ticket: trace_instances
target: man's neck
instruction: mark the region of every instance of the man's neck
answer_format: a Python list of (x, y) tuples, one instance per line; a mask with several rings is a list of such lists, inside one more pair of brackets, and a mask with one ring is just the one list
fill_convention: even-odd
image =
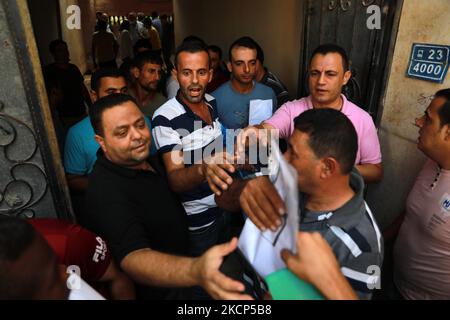
[(69, 62), (55, 62), (55, 64), (58, 68), (65, 69), (69, 67)]
[(324, 103), (316, 101), (311, 95), (311, 100), (313, 107), (318, 109), (327, 108), (335, 109), (336, 110), (341, 111), (343, 107), (344, 101), (341, 95), (337, 99), (331, 102), (326, 102)]
[(116, 163), (109, 158), (108, 154), (104, 154), (107, 159), (111, 162), (122, 167), (133, 170), (138, 170), (151, 171), (156, 172), (154, 169), (147, 160), (144, 160), (138, 164), (132, 165), (127, 166)]
[(238, 92), (239, 93), (244, 94), (248, 93), (252, 91), (254, 86), (254, 81), (253, 81), (248, 84), (244, 84), (239, 82), (234, 78), (231, 79), (231, 84), (234, 90)]
[(445, 170), (450, 170), (450, 150), (442, 150), (441, 155), (435, 158), (437, 158), (438, 159), (433, 159), (440, 167), (441, 168)]
[(350, 187), (348, 179), (346, 183), (335, 184), (332, 186), (330, 185), (312, 194), (307, 195), (306, 200), (306, 207), (308, 210), (317, 212), (334, 211), (341, 207), (349, 201), (355, 196), (355, 191)]
[(134, 87), (134, 91), (137, 99), (142, 105), (148, 104), (147, 103), (153, 99), (156, 93), (156, 91), (152, 90), (150, 91), (146, 90), (143, 88), (138, 84), (137, 83)]

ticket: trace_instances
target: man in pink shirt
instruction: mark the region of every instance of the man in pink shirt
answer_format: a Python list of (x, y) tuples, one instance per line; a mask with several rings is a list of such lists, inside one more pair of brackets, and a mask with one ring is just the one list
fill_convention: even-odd
[(417, 147), (429, 158), (418, 175), (414, 185), (407, 199), (405, 213), (399, 216), (390, 228), (384, 232), (387, 241), (395, 237), (396, 233), (400, 228), (394, 247), (394, 283), (401, 297), (407, 299), (450, 299), (450, 89), (438, 91), (422, 117), (416, 119), (416, 126), (420, 127)]
[[(342, 88), (349, 80), (351, 76), (347, 55), (344, 49), (334, 44), (324, 44), (315, 49), (309, 64), (308, 78), (311, 95), (301, 99), (288, 102), (281, 106), (272, 117), (265, 121), (260, 125), (246, 129), (247, 132), (256, 132), (250, 129), (278, 129), (280, 137), (286, 139), (290, 137), (294, 130), (294, 119), (304, 111), (314, 108), (332, 108), (340, 111), (348, 117), (355, 127), (358, 137), (358, 150), (355, 165), (366, 182), (378, 182), (382, 179), (383, 173), (381, 151), (376, 129), (371, 116), (365, 111), (346, 99), (342, 93)], [(239, 140), (247, 138), (245, 132)]]

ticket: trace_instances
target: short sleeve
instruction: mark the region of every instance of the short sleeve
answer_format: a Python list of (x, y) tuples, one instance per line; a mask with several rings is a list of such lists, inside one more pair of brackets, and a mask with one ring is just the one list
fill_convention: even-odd
[(107, 241), (115, 262), (119, 265), (124, 258), (130, 253), (134, 251), (146, 248), (150, 248), (150, 242), (146, 231), (142, 223), (137, 214), (132, 214), (141, 211), (137, 204), (129, 203), (122, 203), (111, 201), (107, 202), (105, 201), (100, 205), (104, 206), (103, 213), (108, 213), (110, 219), (106, 222), (99, 220), (106, 215), (99, 216), (95, 222), (96, 226), (97, 226), (96, 231), (104, 237)]
[(382, 162), (382, 158), (380, 145), (376, 127), (375, 126), (371, 117), (367, 116), (365, 120), (363, 129), (363, 133), (360, 140), (360, 156), (361, 156), (359, 164), (378, 164)]
[(83, 143), (80, 138), (77, 134), (73, 127), (69, 129), (66, 139), (64, 151), (64, 166), (65, 172), (69, 174), (84, 175), (88, 174), (89, 170), (87, 161), (84, 156), (85, 152), (84, 153)]
[(283, 105), (273, 114), (273, 116), (264, 122), (268, 124), (279, 130), (280, 139), (281, 138), (286, 139), (290, 136), (292, 131), (291, 129), (293, 120), (291, 118), (290, 114), (289, 103), (287, 103)]
[(182, 143), (180, 135), (171, 125), (171, 121), (162, 115), (158, 114), (153, 118), (152, 123), (152, 135), (156, 145), (158, 152), (163, 153), (169, 152), (182, 149)]
[(66, 253), (66, 261), (79, 266), (81, 273), (81, 277), (87, 281), (97, 281), (101, 279), (111, 262), (111, 256), (110, 251), (106, 243), (102, 238), (82, 227), (77, 225), (71, 225), (69, 229)]

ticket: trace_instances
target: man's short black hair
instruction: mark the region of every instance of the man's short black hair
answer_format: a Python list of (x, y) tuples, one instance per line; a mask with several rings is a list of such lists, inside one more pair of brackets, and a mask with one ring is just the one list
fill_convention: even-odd
[(115, 94), (108, 95), (97, 100), (92, 106), (89, 110), (89, 115), (91, 124), (94, 130), (95, 134), (102, 136), (104, 136), (104, 132), (103, 128), (102, 119), (103, 112), (108, 109), (125, 104), (127, 102), (132, 101), (137, 107), (139, 103), (131, 96), (127, 94), (117, 93), (113, 93)]
[(222, 59), (222, 51), (220, 47), (216, 45), (209, 45), (207, 48), (208, 51), (211, 51), (217, 53), (219, 55), (219, 59)]
[(176, 49), (175, 58), (175, 67), (178, 71), (178, 58), (180, 53), (183, 52), (195, 53), (200, 52), (206, 52), (206, 53), (208, 57), (208, 66), (210, 66), (210, 60), (207, 45), (200, 39), (202, 41), (194, 40), (183, 41), (181, 45)]
[(99, 20), (97, 24), (98, 30), (106, 31), (108, 26), (108, 25), (107, 21), (101, 20)]
[(108, 77), (117, 78), (121, 77), (125, 78), (125, 77), (121, 71), (117, 69), (113, 68), (101, 68), (93, 73), (91, 77), (91, 89), (97, 93), (98, 95), (101, 81), (102, 78)]
[(346, 52), (345, 49), (336, 44), (330, 43), (326, 44), (319, 45), (312, 53), (309, 63), (309, 67), (314, 57), (314, 56), (318, 54), (325, 55), (329, 53), (338, 53), (341, 57), (342, 59), (344, 72), (348, 71), (350, 66), (349, 65), (349, 60)]
[[(19, 218), (0, 214), (0, 300), (12, 298), (15, 296), (24, 296), (17, 291), (21, 289), (16, 287), (21, 285), (16, 283), (12, 284), (11, 283), (8, 278), (10, 275), (8, 268), (8, 264), (12, 263), (18, 260), (22, 255), (33, 243), (36, 237), (36, 233), (32, 225), (28, 223), (24, 220)], [(10, 287), (15, 285), (15, 288)]]
[(152, 51), (144, 51), (135, 56), (133, 60), (133, 65), (139, 69), (141, 70), (144, 66), (144, 65), (148, 63), (155, 64), (162, 66), (164, 64), (160, 55)]
[(450, 124), (450, 88), (446, 88), (438, 91), (435, 94), (435, 98), (440, 97), (445, 99), (446, 103), (439, 109), (438, 113), (440, 120), (441, 127), (447, 124)]
[(255, 40), (248, 36), (244, 36), (234, 41), (231, 45), (228, 53), (230, 63), (232, 60), (232, 50), (237, 47), (243, 47), (256, 50), (257, 52), (259, 46), (256, 42)]
[(158, 12), (157, 11), (153, 11), (151, 14), (151, 15), (153, 19), (158, 18)]
[(67, 48), (67, 43), (64, 41), (60, 39), (56, 39), (56, 40), (51, 41), (49, 45), (49, 51), (53, 54), (55, 53), (56, 49), (57, 46), (61, 44), (65, 45)]
[(311, 109), (300, 114), (294, 121), (295, 129), (307, 134), (309, 137), (308, 143), (317, 158), (332, 157), (340, 164), (341, 174), (349, 174), (354, 165), (358, 148), (357, 133), (352, 123), (344, 114), (337, 110), (325, 108), (326, 109)]
[(134, 56), (137, 56), (139, 53), (138, 49), (144, 49), (150, 51), (152, 50), (152, 46), (150, 40), (148, 39), (140, 39), (136, 41), (136, 42), (133, 46), (133, 50)]
[(183, 39), (182, 44), (188, 42), (198, 42), (205, 46), (207, 46), (206, 42), (201, 38), (195, 35), (189, 35)]
[(264, 54), (263, 50), (259, 44), (255, 41), (257, 48), (256, 46), (257, 52), (257, 59), (260, 61), (261, 65), (264, 65)]

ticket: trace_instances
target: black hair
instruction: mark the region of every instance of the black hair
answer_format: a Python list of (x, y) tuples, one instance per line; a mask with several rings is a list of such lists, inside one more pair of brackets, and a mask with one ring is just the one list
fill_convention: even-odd
[(103, 20), (99, 20), (97, 24), (98, 30), (106, 31), (108, 24), (107, 22)]
[(444, 103), (444, 105), (439, 109), (438, 114), (440, 119), (440, 123), (441, 127), (445, 125), (450, 124), (450, 100), (449, 100)]
[(148, 51), (152, 50), (152, 46), (150, 40), (148, 39), (140, 39), (136, 41), (136, 42), (133, 46), (133, 50), (134, 56), (137, 56), (139, 54), (138, 49), (143, 48), (147, 49)]
[(259, 46), (251, 37), (245, 36), (234, 41), (231, 45), (229, 49), (228, 55), (229, 57), (229, 61), (232, 61), (232, 50), (237, 47), (243, 47), (256, 50), (257, 52)]
[(445, 99), (446, 103), (439, 109), (438, 113), (440, 120), (441, 127), (447, 124), (450, 124), (450, 88), (446, 88), (438, 91), (435, 94), (435, 98), (440, 97)]
[(101, 68), (93, 73), (91, 77), (91, 89), (97, 93), (98, 93), (100, 87), (101, 79), (107, 77), (117, 78), (121, 77), (125, 78), (124, 74), (119, 70), (114, 68)]
[(218, 54), (219, 55), (219, 59), (222, 59), (222, 51), (220, 47), (216, 45), (210, 45), (207, 47), (207, 51), (208, 50), (212, 51)]
[(141, 70), (145, 64), (150, 63), (154, 64), (163, 65), (163, 62), (161, 56), (152, 51), (144, 51), (135, 56), (133, 60), (133, 66), (134, 66)]
[(152, 18), (154, 19), (158, 17), (158, 12), (157, 11), (153, 11), (151, 14)]
[(57, 46), (61, 44), (65, 45), (67, 48), (67, 43), (64, 41), (60, 39), (56, 39), (56, 40), (51, 41), (49, 45), (49, 51), (53, 54), (55, 53), (56, 49)]
[(150, 17), (144, 17), (143, 21), (142, 21), (145, 27), (151, 27), (153, 25), (152, 20)]
[(444, 98), (448, 101), (450, 101), (450, 88), (448, 88), (440, 90), (435, 93), (435, 97), (440, 97)]
[[(18, 260), (22, 255), (33, 243), (36, 237), (36, 233), (32, 225), (20, 218), (0, 214), (0, 300), (28, 296), (37, 288), (32, 288), (33, 284), (31, 283), (24, 284), (12, 283), (10, 270), (8, 265)], [(26, 284), (27, 288), (23, 288)], [(24, 290), (28, 293), (22, 292)]]
[(103, 126), (102, 121), (102, 116), (104, 111), (113, 107), (122, 105), (129, 101), (133, 102), (137, 107), (138, 105), (137, 101), (131, 96), (127, 94), (117, 93), (113, 93), (115, 94), (108, 95), (97, 100), (92, 106), (89, 110), (89, 115), (91, 124), (94, 130), (95, 134), (102, 136), (104, 136)]
[(188, 42), (198, 42), (205, 46), (207, 46), (206, 42), (201, 38), (197, 36), (193, 35), (189, 35), (183, 39), (182, 44)]
[(304, 112), (294, 119), (295, 129), (307, 134), (309, 137), (308, 144), (317, 158), (332, 157), (340, 164), (341, 174), (349, 174), (354, 165), (358, 148), (357, 133), (352, 123), (344, 114), (337, 110), (325, 108), (326, 109), (311, 109)]
[(325, 55), (329, 53), (337, 53), (341, 56), (343, 65), (344, 72), (348, 71), (350, 66), (349, 64), (349, 60), (346, 52), (344, 48), (341, 47), (336, 44), (330, 43), (326, 44), (319, 45), (312, 53), (309, 63), (309, 67), (314, 57), (314, 56), (318, 54)]
[(184, 40), (182, 43), (176, 50), (174, 64), (175, 62), (175, 68), (178, 69), (178, 58), (180, 53), (183, 52), (195, 53), (200, 52), (206, 52), (206, 53), (208, 57), (208, 66), (210, 66), (210, 60), (207, 46), (199, 37), (200, 41), (196, 39)]

